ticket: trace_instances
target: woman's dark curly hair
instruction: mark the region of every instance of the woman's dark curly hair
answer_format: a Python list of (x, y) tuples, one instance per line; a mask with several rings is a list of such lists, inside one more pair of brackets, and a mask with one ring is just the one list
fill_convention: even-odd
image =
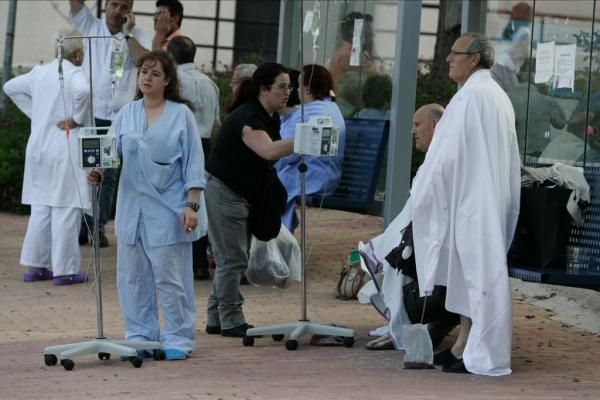
[[(164, 95), (165, 99), (180, 103), (186, 104), (189, 108), (193, 110), (193, 107), (191, 103), (180, 96), (178, 79), (177, 78), (176, 66), (171, 56), (167, 52), (160, 50), (154, 51), (145, 54), (137, 61), (136, 65), (138, 69), (137, 78), (139, 79), (141, 69), (144, 64), (148, 64), (148, 66), (152, 66), (159, 62), (161, 64), (166, 79), (168, 83), (164, 90)], [(137, 85), (136, 90), (135, 101), (144, 97), (138, 86)]]

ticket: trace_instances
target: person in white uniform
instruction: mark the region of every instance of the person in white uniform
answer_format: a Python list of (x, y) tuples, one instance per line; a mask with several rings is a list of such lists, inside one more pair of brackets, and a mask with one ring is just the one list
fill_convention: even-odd
[(462, 87), (452, 99), (437, 126), (431, 144), (411, 190), (413, 233), (417, 272), (421, 296), (431, 293), (435, 284), (447, 286), (446, 309), (461, 315), (461, 327), (456, 343), (446, 351), (436, 354), (434, 361), (447, 372), (467, 372), (495, 376), (510, 374), (512, 322), (512, 306), (507, 265), (507, 252), (513, 237), (518, 217), (520, 196), (520, 162), (516, 137), (514, 112), (509, 98), (492, 77), (489, 70), (494, 61), (494, 51), (489, 39), (478, 33), (465, 33), (456, 40), (448, 57), (449, 77)]
[[(406, 311), (403, 287), (414, 280), (408, 276), (400, 273), (389, 264), (385, 257), (398, 245), (404, 231), (411, 220), (411, 198), (405, 204), (402, 211), (388, 226), (382, 234), (372, 239), (366, 244), (360, 243), (359, 248), (378, 293), (369, 294), (370, 299), (376, 310), (390, 322), (373, 333), (380, 336), (370, 341), (366, 345), (367, 350), (405, 350), (402, 341), (402, 333), (403, 327), (420, 321), (411, 321)], [(444, 108), (440, 104), (431, 103), (421, 107), (414, 113), (412, 132), (417, 150), (426, 153), (432, 140), (435, 129), (444, 112)], [(428, 329), (434, 350), (447, 335), (458, 323), (456, 314), (444, 316), (428, 323)], [(383, 270), (383, 277), (379, 285), (377, 273)], [(430, 302), (426, 307), (429, 312), (433, 309)], [(365, 285), (365, 291), (370, 289)]]
[[(136, 26), (133, 11), (133, 0), (105, 0), (105, 20), (95, 17), (89, 8), (84, 5), (84, 0), (69, 0), (70, 13), (69, 22), (86, 36), (112, 36), (114, 39), (91, 39), (91, 49), (87, 49), (88, 43), (87, 38), (84, 43), (86, 51), (91, 53), (92, 68), (94, 125), (98, 127), (109, 127), (117, 112), (134, 97), (136, 85), (136, 61), (151, 48), (151, 42), (140, 28)], [(107, 247), (109, 242), (105, 234), (105, 226), (112, 212), (114, 192), (119, 170), (112, 169), (105, 171), (99, 194), (99, 247)], [(88, 229), (93, 230), (93, 218), (87, 216), (80, 229), (79, 244), (88, 243)], [(90, 79), (89, 57), (87, 55), (83, 61), (82, 69), (86, 77)], [(125, 54), (122, 69), (111, 61), (120, 59), (117, 54)], [(98, 134), (105, 134), (107, 130), (99, 130)]]
[[(31, 214), (22, 249), (20, 263), (28, 268), (24, 275), (25, 282), (54, 279), (56, 285), (79, 283), (86, 281), (86, 273), (80, 273), (80, 250), (77, 243), (78, 228), (81, 220), (82, 210), (91, 207), (84, 172), (78, 165), (78, 131), (75, 127), (83, 124), (88, 116), (90, 95), (88, 82), (80, 68), (84, 55), (82, 39), (64, 40), (62, 62), (57, 58), (47, 64), (34, 67), (30, 72), (5, 82), (4, 90), (7, 95), (31, 120), (31, 133), (27, 144), (22, 197), (22, 203), (31, 205)], [(61, 36), (81, 35), (76, 31), (62, 31)], [(62, 63), (62, 80), (59, 76), (59, 63)]]

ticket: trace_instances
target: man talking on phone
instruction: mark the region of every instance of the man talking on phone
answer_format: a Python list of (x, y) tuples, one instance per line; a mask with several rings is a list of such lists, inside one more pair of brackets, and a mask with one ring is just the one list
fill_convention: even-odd
[[(133, 0), (105, 0), (105, 20), (96, 18), (82, 0), (69, 0), (70, 11), (69, 20), (84, 36), (112, 36), (112, 39), (91, 39), (91, 50), (88, 40), (84, 40), (86, 47), (82, 69), (87, 78), (92, 82), (95, 125), (99, 127), (109, 127), (114, 117), (123, 105), (134, 99), (136, 80), (136, 60), (150, 48), (151, 43), (140, 28), (136, 26), (133, 11)], [(107, 247), (109, 243), (105, 233), (105, 226), (111, 214), (116, 180), (119, 169), (110, 169), (105, 171), (99, 195), (99, 247)], [(88, 228), (93, 229), (93, 219), (87, 217), (82, 222), (78, 243), (85, 245), (88, 241)], [(92, 55), (92, 78), (90, 72), (88, 52)], [(98, 134), (107, 134), (105, 130)]]

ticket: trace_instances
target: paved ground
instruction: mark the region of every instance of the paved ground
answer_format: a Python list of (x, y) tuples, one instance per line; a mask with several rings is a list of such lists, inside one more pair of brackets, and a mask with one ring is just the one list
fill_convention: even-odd
[[(368, 330), (382, 324), (381, 319), (369, 306), (335, 299), (334, 288), (341, 260), (358, 242), (369, 238), (381, 230), (381, 219), (340, 212), (310, 210), (309, 215), (311, 257), (309, 264), (309, 317), (315, 321), (343, 324), (356, 330), (358, 336), (354, 348), (310, 346), (308, 337), (302, 339), (298, 351), (291, 352), (269, 338), (257, 339), (254, 347), (243, 347), (241, 340), (207, 335), (203, 332), (209, 283), (196, 282), (196, 298), (198, 309), (198, 346), (191, 358), (183, 362), (158, 362), (148, 359), (139, 370), (117, 359), (102, 362), (93, 356), (78, 358), (73, 371), (65, 371), (61, 366), (45, 367), (42, 354), (44, 346), (87, 340), (96, 337), (97, 324), (94, 286), (56, 287), (50, 282), (24, 283), (18, 259), (28, 217), (0, 214), (0, 399), (282, 399), (497, 399), (600, 399), (600, 337), (551, 320), (549, 311), (522, 302), (514, 297), (513, 375), (499, 378), (446, 374), (438, 370), (420, 371), (402, 370), (402, 352), (364, 350)], [(247, 320), (257, 326), (294, 321), (300, 315), (299, 284), (284, 290), (244, 287)], [(104, 332), (107, 337), (120, 338), (123, 332), (115, 285), (115, 245), (101, 251), (103, 270)], [(82, 248), (86, 268), (91, 272), (90, 246)]]

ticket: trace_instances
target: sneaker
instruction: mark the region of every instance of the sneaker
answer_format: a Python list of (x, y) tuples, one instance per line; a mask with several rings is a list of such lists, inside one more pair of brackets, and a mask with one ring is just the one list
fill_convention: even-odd
[(188, 353), (175, 349), (165, 349), (165, 360), (183, 360), (187, 359), (188, 355)]
[(100, 248), (104, 248), (109, 247), (109, 242), (105, 234), (101, 233), (99, 235), (99, 246)]
[(246, 331), (251, 328), (255, 328), (253, 327), (255, 326), (245, 323), (235, 327), (227, 329), (221, 329), (221, 335), (227, 337), (243, 337), (246, 335)]
[(64, 276), (54, 277), (53, 280), (54, 285), (59, 286), (61, 286), (77, 284), (86, 282), (88, 277), (86, 273), (80, 273), (76, 274), (68, 275)]
[(37, 271), (33, 272), (25, 272), (24, 275), (24, 282), (32, 282), (45, 280), (49, 280), (53, 278), (53, 275), (51, 271), (45, 268), (36, 268)]
[(205, 330), (206, 333), (209, 334), (221, 334), (221, 328), (220, 326), (216, 326), (206, 325)]

